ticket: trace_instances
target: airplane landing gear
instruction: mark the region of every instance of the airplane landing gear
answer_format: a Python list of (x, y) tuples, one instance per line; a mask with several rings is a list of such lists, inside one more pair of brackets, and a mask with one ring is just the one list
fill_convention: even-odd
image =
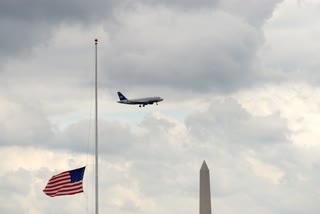
[(141, 105), (138, 106), (141, 108)]

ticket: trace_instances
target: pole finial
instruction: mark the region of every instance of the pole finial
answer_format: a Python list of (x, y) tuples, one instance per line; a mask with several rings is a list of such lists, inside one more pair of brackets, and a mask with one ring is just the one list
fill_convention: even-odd
[(94, 41), (95, 41), (95, 44), (97, 44), (98, 40), (96, 37)]

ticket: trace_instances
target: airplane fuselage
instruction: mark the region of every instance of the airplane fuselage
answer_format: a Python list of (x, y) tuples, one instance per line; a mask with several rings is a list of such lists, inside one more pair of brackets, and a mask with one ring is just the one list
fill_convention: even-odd
[(148, 104), (152, 105), (153, 103), (157, 103), (163, 101), (163, 99), (159, 97), (147, 97), (147, 98), (132, 99), (122, 100), (117, 102), (120, 103), (124, 104), (139, 105), (150, 105)]
[(120, 92), (118, 92), (119, 99), (121, 99), (117, 102), (123, 104), (135, 105), (139, 105), (139, 107), (147, 105), (151, 105), (155, 103), (158, 104), (158, 102), (160, 102), (164, 100), (160, 97), (150, 97), (135, 99), (128, 99)]

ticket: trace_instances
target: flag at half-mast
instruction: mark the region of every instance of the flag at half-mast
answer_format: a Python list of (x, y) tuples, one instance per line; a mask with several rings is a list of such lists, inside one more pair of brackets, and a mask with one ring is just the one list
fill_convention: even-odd
[(43, 191), (45, 194), (51, 197), (69, 195), (71, 195), (84, 192), (83, 191), (83, 179), (85, 168), (86, 167), (84, 167), (72, 170), (63, 172), (52, 177), (51, 177)]

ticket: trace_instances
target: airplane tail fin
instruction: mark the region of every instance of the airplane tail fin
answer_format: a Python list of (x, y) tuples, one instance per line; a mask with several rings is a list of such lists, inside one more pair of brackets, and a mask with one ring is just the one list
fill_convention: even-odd
[(121, 92), (117, 92), (119, 97), (120, 101), (127, 100), (127, 99)]

